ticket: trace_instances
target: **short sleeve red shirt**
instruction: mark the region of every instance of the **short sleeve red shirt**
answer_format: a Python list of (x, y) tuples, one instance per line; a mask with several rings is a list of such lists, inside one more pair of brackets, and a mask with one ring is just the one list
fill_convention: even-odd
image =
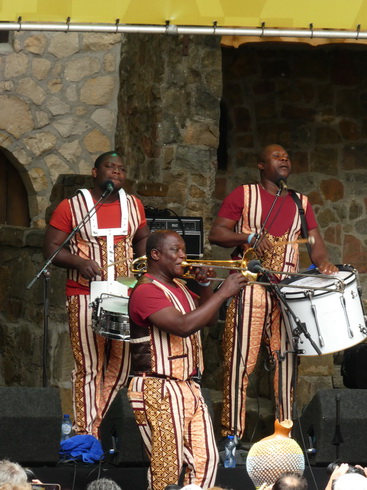
[[(268, 219), (266, 228), (268, 232), (274, 236), (282, 236), (288, 230), (292, 223), (294, 218), (295, 212), (298, 212), (295, 202), (289, 193), (284, 197), (279, 197), (276, 202), (271, 214)], [(244, 196), (243, 185), (236, 188), (224, 199), (217, 216), (238, 222), (241, 218), (244, 208)], [(275, 199), (275, 196), (269, 193), (260, 186), (260, 191), (262, 206), (262, 222), (264, 222)], [(308, 201), (307, 209), (305, 214), (308, 230), (311, 230), (317, 227), (317, 222), (311, 205)], [(274, 218), (281, 216), (281, 219)]]

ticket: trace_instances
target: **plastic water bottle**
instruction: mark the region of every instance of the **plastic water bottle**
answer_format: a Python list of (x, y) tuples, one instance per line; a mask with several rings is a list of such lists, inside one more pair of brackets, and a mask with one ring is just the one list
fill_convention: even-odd
[(72, 423), (69, 414), (64, 414), (62, 421), (61, 428), (61, 441), (63, 441), (70, 438), (71, 437), (72, 427)]
[(236, 467), (236, 443), (233, 435), (228, 435), (227, 438), (225, 445), (225, 456), (224, 467), (227, 468), (232, 468)]

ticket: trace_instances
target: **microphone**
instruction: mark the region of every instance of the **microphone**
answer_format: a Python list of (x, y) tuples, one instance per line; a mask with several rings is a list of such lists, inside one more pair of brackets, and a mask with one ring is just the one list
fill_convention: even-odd
[(286, 181), (287, 180), (281, 179), (277, 182), (278, 187), (282, 190), (288, 190), (288, 187)]
[(260, 261), (258, 260), (253, 259), (248, 262), (247, 267), (250, 272), (255, 273), (264, 272), (265, 270), (262, 266)]
[(103, 184), (102, 186), (104, 190), (103, 196), (105, 197), (107, 194), (109, 195), (114, 191), (115, 187), (115, 186), (112, 180), (106, 180)]

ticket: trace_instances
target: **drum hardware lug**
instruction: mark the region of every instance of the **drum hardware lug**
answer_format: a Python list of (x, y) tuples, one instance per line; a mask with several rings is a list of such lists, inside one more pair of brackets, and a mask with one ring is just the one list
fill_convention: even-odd
[(357, 297), (358, 296), (354, 293), (353, 289), (351, 292), (351, 296), (353, 300), (356, 296)]
[(325, 343), (321, 333), (321, 330), (320, 325), (318, 319), (317, 310), (316, 306), (312, 303), (312, 297), (314, 296), (314, 292), (308, 291), (308, 298), (311, 304), (311, 309), (314, 319), (316, 327), (319, 344), (320, 347), (324, 347)]
[(354, 336), (353, 332), (351, 329), (348, 314), (346, 308), (346, 302), (343, 294), (340, 298), (340, 300), (344, 313), (345, 319), (347, 326), (348, 336), (351, 338), (355, 337)]
[[(299, 327), (295, 327), (293, 330), (294, 336), (292, 337), (297, 338), (298, 338), (300, 343), (303, 343), (303, 341), (300, 337), (300, 336), (302, 332), (301, 332)], [(299, 320), (297, 317), (296, 322), (299, 322)]]
[(366, 336), (367, 336), (367, 330), (366, 326), (362, 326), (361, 324), (357, 325), (359, 326), (359, 329), (362, 334)]
[(310, 300), (314, 296), (315, 292), (312, 290), (306, 290), (304, 291), (303, 292), (304, 296)]

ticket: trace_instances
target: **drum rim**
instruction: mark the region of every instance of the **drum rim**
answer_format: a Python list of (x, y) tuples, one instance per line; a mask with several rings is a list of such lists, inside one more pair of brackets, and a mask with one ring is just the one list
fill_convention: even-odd
[[(118, 297), (115, 296), (111, 297), (107, 297), (100, 300), (99, 304), (99, 308), (100, 312), (107, 312), (115, 314), (124, 314), (128, 315), (128, 308), (129, 298), (127, 297)], [(120, 305), (125, 307), (124, 311), (121, 310), (117, 311), (110, 308), (114, 307), (117, 309), (114, 305), (114, 301), (118, 302), (120, 300), (127, 300)], [(108, 307), (108, 303), (112, 303), (112, 305)]]
[[(304, 279), (301, 277), (295, 278), (291, 277), (279, 283), (279, 287), (282, 292), (288, 300), (303, 299), (307, 299), (304, 295), (304, 291), (310, 291), (306, 286), (302, 289), (295, 289), (291, 291), (282, 291), (288, 284), (292, 284), (298, 280)], [(356, 269), (349, 265), (343, 264), (345, 265), (336, 265), (340, 272), (349, 272), (350, 274), (343, 279), (347, 286), (352, 285), (356, 280)], [(330, 294), (338, 293), (339, 292), (336, 288), (335, 290), (325, 291), (320, 291), (314, 290), (314, 297), (319, 297)], [(319, 271), (311, 270), (309, 275), (315, 275), (316, 278)], [(347, 281), (351, 278), (353, 279), (348, 282)]]
[[(299, 353), (296, 355), (303, 357), (319, 357), (332, 354), (337, 354), (341, 352), (346, 349), (348, 349), (357, 345), (364, 342), (367, 338), (367, 336), (363, 339), (362, 339), (355, 343), (349, 345), (338, 350), (334, 350), (326, 352), (321, 352), (321, 354), (317, 354), (315, 350), (315, 354), (306, 353), (302, 354), (303, 353)], [(299, 344), (299, 350), (302, 350), (302, 345), (300, 346)]]

